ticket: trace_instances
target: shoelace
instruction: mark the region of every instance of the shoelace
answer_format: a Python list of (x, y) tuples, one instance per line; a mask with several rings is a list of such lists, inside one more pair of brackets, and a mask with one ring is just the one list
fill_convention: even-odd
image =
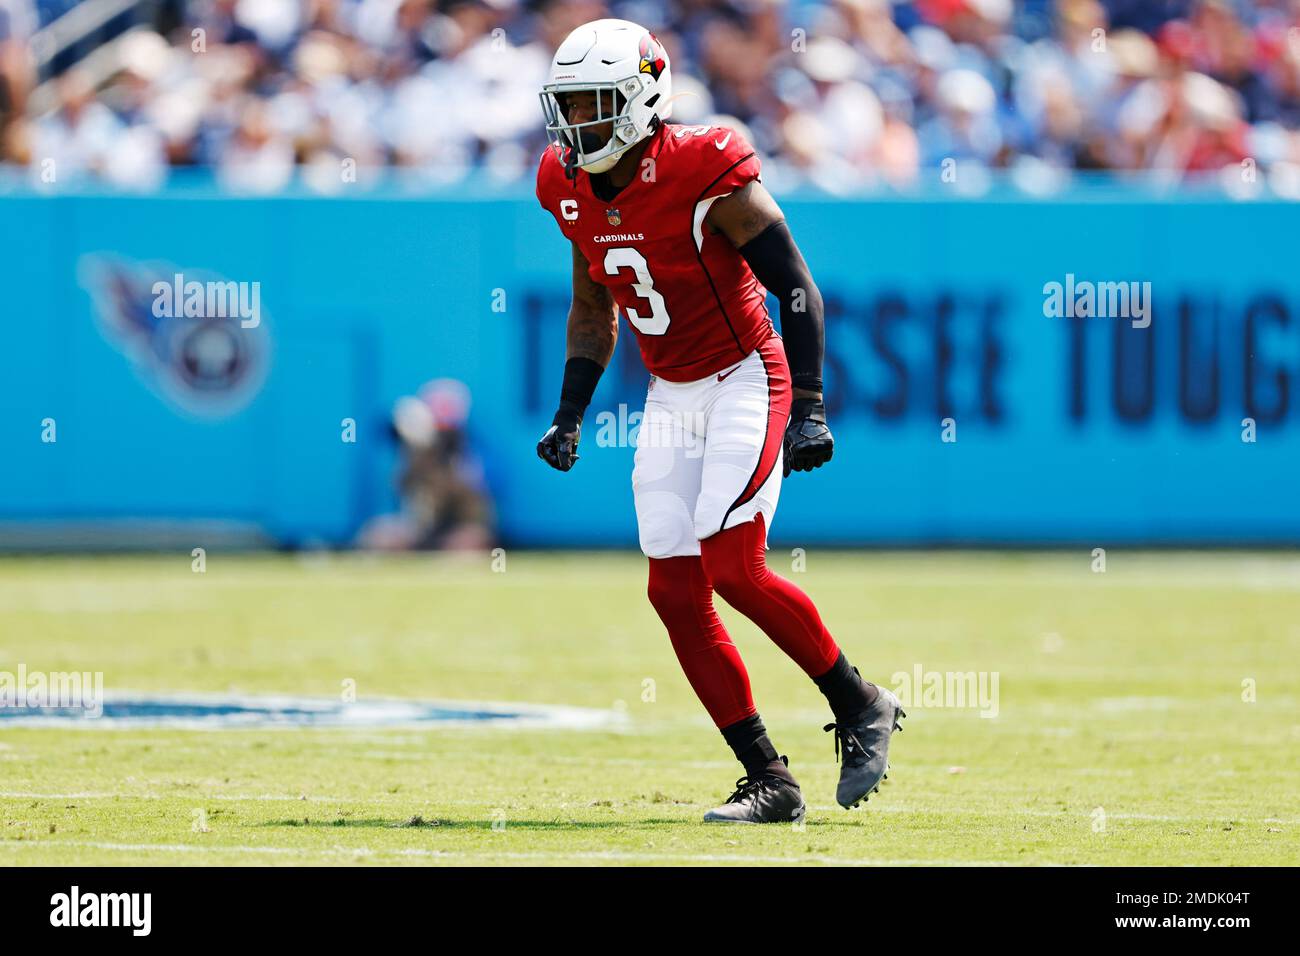
[(727, 804), (739, 802), (745, 797), (762, 789), (765, 785), (769, 785), (769, 778), (762, 776), (752, 779), (747, 775), (736, 781), (736, 790), (727, 800)]
[(855, 750), (864, 759), (870, 759), (871, 755), (862, 745), (859, 739), (850, 731), (841, 727), (834, 721), (824, 726), (823, 731), (828, 732), (834, 731), (836, 761), (839, 762), (841, 757), (841, 742), (843, 742), (846, 757)]

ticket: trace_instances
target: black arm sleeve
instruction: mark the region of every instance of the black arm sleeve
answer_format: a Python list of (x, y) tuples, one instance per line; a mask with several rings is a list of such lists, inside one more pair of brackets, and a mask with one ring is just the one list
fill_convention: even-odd
[(561, 412), (568, 411), (575, 415), (579, 423), (593, 397), (595, 389), (605, 369), (596, 362), (586, 357), (572, 357), (567, 360), (562, 383), (560, 406)]
[(817, 392), (822, 392), (822, 372), (824, 353), (824, 308), (822, 298), (785, 222), (781, 220), (773, 224), (738, 250), (759, 280), (780, 302), (781, 329), (794, 387)]

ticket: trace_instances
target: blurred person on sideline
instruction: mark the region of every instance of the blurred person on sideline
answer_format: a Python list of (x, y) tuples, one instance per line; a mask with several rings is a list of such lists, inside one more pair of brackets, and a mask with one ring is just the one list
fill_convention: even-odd
[(485, 551), (495, 543), (494, 508), (485, 483), (481, 462), (472, 448), (467, 429), (470, 398), (468, 387), (456, 380), (438, 379), (425, 384), (416, 396), (404, 396), (395, 403), (390, 422), (390, 433), (399, 444), (402, 462), (397, 484), (402, 509), (398, 514), (381, 516), (369, 522), (359, 535), (360, 547), (377, 550)]

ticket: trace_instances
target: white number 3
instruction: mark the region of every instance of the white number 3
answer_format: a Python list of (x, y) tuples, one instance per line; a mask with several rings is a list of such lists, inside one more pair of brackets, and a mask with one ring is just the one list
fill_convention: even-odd
[(649, 316), (644, 318), (640, 312), (631, 308), (624, 308), (629, 321), (642, 335), (662, 335), (666, 333), (671, 320), (667, 312), (664, 297), (654, 289), (653, 280), (648, 271), (648, 264), (642, 254), (634, 248), (629, 247), (609, 248), (604, 260), (604, 268), (607, 275), (615, 276), (624, 268), (632, 268), (636, 279), (632, 286), (639, 297), (647, 301), (649, 305)]

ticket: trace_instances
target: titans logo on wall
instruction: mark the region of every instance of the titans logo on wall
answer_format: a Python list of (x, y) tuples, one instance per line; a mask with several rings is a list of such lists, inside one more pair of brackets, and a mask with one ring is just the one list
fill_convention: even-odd
[(81, 281), (94, 302), (99, 327), (106, 340), (127, 357), (137, 377), (176, 408), (206, 418), (224, 418), (244, 409), (260, 390), (268, 370), (270, 354), (268, 323), (261, 307), (260, 283), (237, 282), (205, 271), (175, 268), (166, 263), (134, 263), (108, 255), (87, 255), (80, 262)]

